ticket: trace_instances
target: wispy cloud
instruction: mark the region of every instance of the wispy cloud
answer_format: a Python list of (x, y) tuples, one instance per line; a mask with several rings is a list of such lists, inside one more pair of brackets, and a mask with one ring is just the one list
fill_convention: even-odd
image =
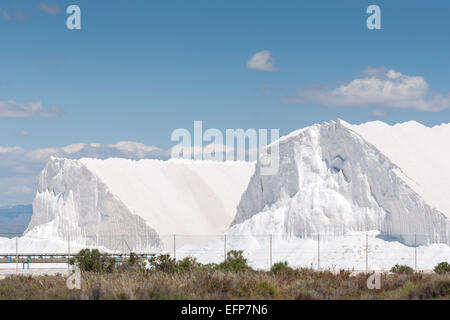
[(21, 21), (27, 20), (26, 19), (26, 15), (25, 17), (24, 11), (23, 13), (20, 9), (19, 11), (17, 11), (15, 15), (16, 19), (20, 20)]
[(58, 15), (60, 13), (60, 9), (59, 6), (55, 5), (52, 5), (44, 3), (40, 3), (38, 6), (38, 9), (43, 12), (44, 12), (49, 15), (54, 16)]
[(3, 10), (1, 10), (0, 13), (3, 19), (7, 21), (10, 21), (12, 18), (8, 13), (7, 11)]
[(18, 132), (17, 133), (16, 135), (21, 137), (25, 137), (30, 135), (29, 131), (25, 130), (22, 130)]
[(247, 61), (247, 68), (249, 69), (261, 71), (275, 71), (274, 60), (269, 50), (264, 50), (254, 54), (251, 59)]
[(13, 100), (8, 101), (0, 101), (0, 118), (28, 118), (33, 117), (46, 118), (50, 118), (59, 116), (63, 114), (63, 111), (58, 107), (54, 107), (44, 108), (41, 102), (17, 102)]
[(3, 20), (8, 21), (13, 21), (11, 20), (18, 21), (22, 21), (26, 20), (26, 17), (23, 11), (19, 10), (13, 12), (4, 10), (0, 10), (0, 14), (3, 19)]
[(381, 118), (386, 116), (386, 112), (382, 110), (376, 109), (372, 111), (372, 114), (374, 117)]
[(334, 88), (331, 88), (326, 85), (312, 85), (303, 89), (295, 96), (282, 100), (287, 103), (300, 103), (315, 102), (323, 105), (338, 106), (363, 106), (374, 105), (395, 108), (410, 108), (425, 111), (430, 111), (435, 112), (450, 108), (450, 93), (431, 92), (429, 88), (429, 85), (422, 76), (411, 76), (405, 75), (392, 69), (380, 68), (373, 68), (369, 67), (358, 77), (349, 82)]

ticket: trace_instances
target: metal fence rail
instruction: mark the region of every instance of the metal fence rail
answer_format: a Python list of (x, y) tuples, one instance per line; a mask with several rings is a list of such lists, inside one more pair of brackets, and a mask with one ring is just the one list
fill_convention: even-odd
[(337, 270), (341, 269), (365, 271), (376, 270), (387, 270), (395, 264), (405, 264), (417, 270), (432, 269), (434, 264), (444, 261), (450, 261), (450, 245), (434, 243), (432, 235), (407, 235), (409, 244), (413, 238), (413, 245), (404, 245), (401, 240), (371, 232), (358, 232), (353, 234), (343, 235), (317, 234), (310, 236), (298, 236), (286, 234), (278, 235), (236, 235), (232, 234), (212, 235), (116, 235), (81, 237), (64, 237), (60, 239), (48, 240), (24, 237), (16, 234), (0, 234), (0, 273), (5, 271), (28, 272), (32, 270), (59, 268), (61, 271), (68, 270), (68, 259), (84, 248), (95, 248), (119, 259), (133, 252), (147, 259), (150, 255), (162, 253), (168, 254), (177, 259), (182, 259), (189, 256), (196, 258), (203, 263), (219, 263), (227, 259), (227, 252), (234, 250), (242, 250), (250, 265), (258, 269), (270, 269), (274, 263), (286, 261), (293, 267), (304, 267), (320, 270)]

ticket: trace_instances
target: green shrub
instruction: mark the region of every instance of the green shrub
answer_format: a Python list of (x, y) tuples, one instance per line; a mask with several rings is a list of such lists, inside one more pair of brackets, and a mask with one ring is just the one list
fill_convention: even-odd
[(138, 256), (135, 252), (131, 252), (128, 259), (124, 261), (119, 265), (117, 267), (117, 271), (123, 272), (126, 271), (144, 271), (145, 269), (145, 262), (143, 258)]
[(189, 257), (185, 257), (185, 258), (177, 262), (177, 270), (180, 271), (185, 272), (194, 270), (199, 268), (202, 267), (202, 264), (198, 262), (196, 258)]
[(217, 267), (218, 270), (230, 272), (240, 272), (244, 271), (251, 270), (251, 266), (248, 266), (247, 259), (244, 258), (242, 250), (232, 250), (227, 253), (227, 257), (225, 261), (219, 264)]
[(219, 265), (215, 263), (209, 263), (205, 264), (201, 264), (199, 268), (204, 270), (208, 270), (212, 271), (214, 270), (218, 270), (219, 266), (218, 268)]
[(411, 299), (446, 299), (450, 298), (450, 280), (446, 279), (440, 279), (431, 281), (420, 287), (415, 289), (410, 290), (408, 293), (408, 298)]
[(267, 282), (269, 281), (260, 281), (255, 284), (255, 290), (254, 294), (255, 294), (257, 298), (264, 299), (272, 299), (278, 297), (280, 293), (279, 294), (279, 290), (274, 284)]
[(400, 265), (396, 264), (395, 266), (390, 269), (391, 274), (392, 273), (399, 274), (411, 274), (415, 271), (412, 268), (406, 265)]
[(137, 254), (133, 252), (131, 252), (128, 261), (127, 259), (127, 263), (131, 265), (135, 265), (139, 264), (139, 258)]
[(152, 270), (173, 273), (177, 271), (177, 263), (176, 259), (172, 258), (171, 258), (169, 254), (160, 254), (158, 255), (154, 255), (150, 257), (149, 261), (150, 269)]
[(434, 268), (434, 272), (440, 274), (450, 273), (450, 264), (446, 262), (441, 262)]
[(106, 254), (102, 253), (97, 249), (89, 250), (91, 249), (82, 249), (75, 257), (70, 260), (70, 264), (75, 265), (79, 267), (81, 271), (86, 271), (103, 272), (110, 273), (114, 271), (115, 267), (115, 260)]
[(283, 261), (285, 262), (278, 262), (273, 265), (270, 270), (273, 273), (279, 273), (288, 271), (292, 271), (294, 269), (289, 266), (287, 261)]

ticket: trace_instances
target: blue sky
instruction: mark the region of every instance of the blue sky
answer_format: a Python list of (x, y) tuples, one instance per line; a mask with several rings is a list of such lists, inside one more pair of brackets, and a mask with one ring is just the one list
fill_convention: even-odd
[[(42, 148), (59, 148), (77, 142), (111, 144), (121, 141), (134, 141), (166, 149), (173, 145), (169, 137), (175, 128), (192, 128), (194, 120), (202, 120), (206, 128), (279, 128), (282, 135), (311, 124), (341, 118), (353, 124), (378, 119), (391, 123), (413, 120), (432, 125), (450, 121), (450, 45), (448, 38), (450, 27), (450, 1), (360, 1), (356, 0), (334, 1), (219, 1), (77, 0), (65, 1), (3, 0), (0, 5), (0, 112), (2, 102), (10, 108), (38, 105), (54, 117), (47, 117), (35, 112), (28, 117), (15, 118), (0, 116), (1, 148), (32, 150)], [(390, 96), (379, 98), (363, 92), (364, 97), (333, 92), (337, 88), (354, 89), (355, 79), (391, 81), (402, 91), (402, 85), (409, 86), (400, 98)], [(255, 54), (264, 50), (268, 51), (272, 60), (273, 71), (260, 71), (248, 67), (247, 63)], [(78, 4), (82, 11), (82, 30), (66, 29), (66, 7), (72, 4)], [(372, 4), (380, 5), (382, 15), (382, 30), (366, 29), (366, 8)], [(0, 190), (0, 203), (19, 202), (20, 195), (8, 196)], [(388, 75), (388, 70), (395, 70), (393, 78)], [(32, 194), (30, 186), (27, 197)]]

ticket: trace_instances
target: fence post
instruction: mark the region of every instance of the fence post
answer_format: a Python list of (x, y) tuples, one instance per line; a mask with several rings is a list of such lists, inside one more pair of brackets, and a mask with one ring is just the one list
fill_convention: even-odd
[(318, 251), (318, 269), (320, 272), (320, 236), (318, 233), (317, 237)]
[(16, 264), (16, 274), (18, 274), (18, 235), (16, 235), (16, 258), (15, 256)]
[(227, 236), (228, 235), (224, 234), (224, 262), (226, 261), (227, 257)]
[(415, 269), (417, 272), (417, 243), (416, 234), (414, 234), (414, 241), (415, 257)]
[(68, 263), (68, 271), (70, 271), (70, 235), (68, 235), (68, 261), (67, 259)]
[(366, 271), (368, 271), (368, 235), (366, 232)]
[(273, 264), (273, 237), (271, 233), (270, 235), (270, 268), (272, 268)]
[(173, 244), (174, 242), (173, 250), (174, 258), (176, 261), (176, 236), (174, 233), (173, 238)]

